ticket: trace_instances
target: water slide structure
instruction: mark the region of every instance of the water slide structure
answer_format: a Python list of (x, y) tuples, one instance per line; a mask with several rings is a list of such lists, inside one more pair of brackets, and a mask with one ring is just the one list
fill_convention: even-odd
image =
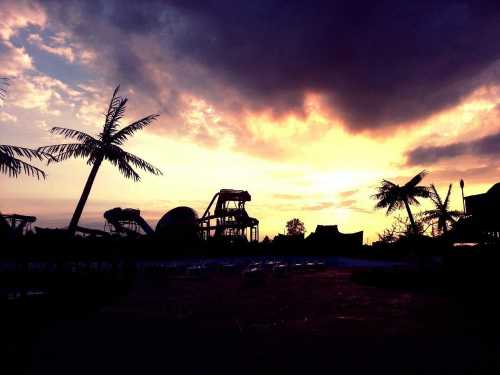
[(161, 237), (197, 238), (207, 240), (211, 238), (232, 240), (243, 239), (250, 241), (258, 241), (259, 235), (258, 227), (259, 221), (255, 218), (249, 216), (245, 208), (245, 203), (252, 200), (248, 191), (228, 189), (222, 189), (214, 195), (203, 215), (200, 219), (193, 208), (183, 206), (177, 207), (167, 212), (159, 221), (155, 230), (144, 220), (138, 209), (116, 207), (105, 212), (106, 228), (113, 234), (131, 237), (137, 237), (143, 235)]

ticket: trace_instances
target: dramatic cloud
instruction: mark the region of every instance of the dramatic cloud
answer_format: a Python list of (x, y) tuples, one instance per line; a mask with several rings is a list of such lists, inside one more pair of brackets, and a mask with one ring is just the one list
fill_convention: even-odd
[(418, 147), (408, 152), (407, 157), (407, 165), (429, 165), (445, 159), (463, 156), (495, 157), (500, 156), (500, 133), (497, 133), (467, 142), (459, 142), (441, 146)]
[(268, 0), (235, 3), (230, 1), (158, 1), (135, 3), (111, 1), (64, 2), (46, 1), (48, 12), (97, 54), (100, 62), (105, 62), (114, 78), (130, 82), (169, 104), (172, 112), (176, 111), (175, 91), (164, 90), (168, 86), (195, 93), (225, 109), (242, 110), (272, 109), (277, 114), (304, 111), (304, 97), (309, 92), (319, 93), (327, 98), (332, 111), (340, 116), (348, 128), (354, 131), (379, 129), (420, 119), (457, 103), (485, 80), (498, 80), (497, 76), (487, 70), (500, 58), (500, 45), (497, 40), (500, 30), (498, 3), (465, 1), (415, 2), (388, 1), (384, 2), (328, 1), (309, 2)]
[(17, 0), (14, 2), (7, 2), (7, 1), (0, 3), (0, 14), (2, 15), (2, 19), (0, 23), (0, 40), (9, 40), (14, 35), (15, 35), (18, 29), (23, 28), (30, 25), (41, 26), (45, 25), (47, 18), (45, 14), (39, 5), (32, 1), (26, 0)]
[(31, 56), (28, 55), (24, 47), (17, 46), (11, 42), (11, 38), (15, 36), (19, 29), (31, 26), (43, 27), (47, 20), (42, 8), (38, 5), (30, 1), (21, 0), (14, 2), (0, 2), (0, 13), (2, 17), (0, 24), (0, 76), (16, 76), (27, 70), (33, 69), (33, 62)]
[[(7, 98), (0, 114), (3, 142), (34, 147), (60, 141), (46, 131), (53, 126), (66, 126), (94, 134), (98, 133), (113, 90), (119, 82), (122, 94), (130, 99), (124, 124), (151, 113), (160, 113), (159, 120), (128, 142), (126, 147), (166, 171), (164, 177), (146, 177), (140, 185), (129, 184), (109, 164), (100, 170), (93, 196), (109, 203), (97, 210), (114, 207), (109, 198), (109, 186), (119, 186), (112, 199), (123, 199), (121, 204), (148, 210), (157, 219), (170, 206), (187, 204), (202, 212), (214, 191), (223, 187), (248, 189), (252, 194), (251, 214), (261, 220), (263, 234), (275, 234), (290, 217), (301, 217), (310, 229), (317, 224), (338, 223), (353, 231), (365, 226), (365, 233), (380, 231), (387, 222), (383, 212), (374, 212), (371, 197), (380, 178), (403, 183), (424, 168), (431, 172), (425, 183), (436, 183), (441, 192), (452, 181), (466, 179), (468, 193), (480, 192), (500, 176), (499, 128), (500, 104), (500, 4), (493, 2), (474, 2), (465, 0), (372, 2), (269, 0), (242, 1), (214, 0), (149, 0), (138, 2), (111, 0), (0, 0), (0, 75), (12, 76)], [(88, 173), (88, 166), (76, 159), (61, 166), (44, 167), (50, 175), (43, 190), (36, 182), (25, 178), (2, 184), (0, 204), (11, 195), (19, 205), (23, 197), (77, 197)], [(68, 201), (66, 217), (75, 207)], [(143, 202), (141, 196), (150, 196), (151, 204)], [(161, 203), (166, 196), (172, 203)]]

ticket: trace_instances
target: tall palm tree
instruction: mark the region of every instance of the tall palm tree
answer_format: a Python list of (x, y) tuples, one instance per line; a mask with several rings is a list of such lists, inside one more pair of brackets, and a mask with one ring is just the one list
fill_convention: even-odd
[(437, 229), (442, 233), (448, 232), (448, 222), (452, 225), (456, 223), (456, 219), (463, 215), (461, 211), (455, 210), (449, 210), (452, 184), (449, 185), (448, 191), (445, 199), (442, 200), (434, 184), (430, 184), (431, 192), (430, 197), (435, 207), (434, 209), (428, 210), (423, 213), (423, 220), (428, 222), (435, 221), (437, 222)]
[(419, 205), (418, 197), (427, 198), (431, 195), (428, 187), (418, 185), (426, 175), (427, 171), (422, 171), (402, 186), (400, 186), (390, 181), (384, 179), (381, 184), (377, 189), (377, 193), (371, 196), (378, 201), (375, 208), (379, 209), (383, 208), (387, 208), (386, 214), (388, 215), (394, 211), (405, 206), (414, 234), (418, 234), (418, 228), (416, 224), (410, 208), (411, 204)]
[[(27, 160), (36, 159), (42, 160), (47, 156), (33, 149), (9, 145), (0, 145), (0, 173), (6, 174), (10, 177), (17, 177), (24, 172), (25, 174), (37, 177), (37, 179), (46, 178), (44, 171), (18, 158), (21, 157), (29, 159)], [(0, 77), (0, 100), (2, 101), (5, 99), (9, 82), (8, 78), (4, 77)]]
[(160, 170), (142, 159), (125, 151), (121, 147), (129, 136), (151, 124), (159, 116), (156, 114), (150, 115), (138, 120), (119, 130), (120, 122), (124, 115), (128, 98), (118, 96), (119, 85), (113, 93), (105, 118), (103, 129), (96, 138), (81, 131), (65, 128), (53, 127), (50, 132), (78, 141), (77, 143), (69, 143), (40, 147), (39, 151), (53, 155), (55, 161), (60, 162), (72, 158), (87, 158), (87, 164), (92, 166), (90, 173), (68, 228), (71, 233), (75, 231), (99, 168), (103, 160), (107, 160), (119, 169), (124, 176), (139, 182), (140, 177), (133, 166), (156, 175), (162, 175)]

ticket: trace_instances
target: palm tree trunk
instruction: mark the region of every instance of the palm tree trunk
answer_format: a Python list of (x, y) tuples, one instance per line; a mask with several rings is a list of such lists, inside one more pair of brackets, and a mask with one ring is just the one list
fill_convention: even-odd
[(79, 201), (77, 205), (72, 218), (69, 225), (68, 230), (71, 234), (74, 234), (79, 221), (83, 211), (83, 209), (86, 203), (99, 168), (104, 158), (101, 155), (94, 163)]
[(404, 201), (405, 207), (406, 208), (409, 219), (415, 235), (418, 234), (418, 230), (412, 214), (410, 208), (409, 204), (407, 199), (405, 197)]

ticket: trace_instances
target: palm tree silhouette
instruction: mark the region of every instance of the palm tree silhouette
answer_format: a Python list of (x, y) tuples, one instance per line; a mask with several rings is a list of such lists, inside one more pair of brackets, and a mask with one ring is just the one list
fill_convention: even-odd
[[(33, 149), (9, 145), (0, 145), (0, 173), (6, 174), (10, 177), (17, 177), (23, 172), (28, 175), (35, 176), (38, 180), (41, 177), (45, 179), (46, 175), (42, 170), (18, 158), (19, 157), (23, 157), (31, 160), (32, 158), (42, 160), (47, 156)], [(0, 100), (2, 101), (5, 99), (9, 82), (8, 78), (4, 77), (0, 77)]]
[(377, 193), (371, 196), (378, 201), (374, 208), (380, 209), (383, 208), (387, 208), (386, 214), (388, 215), (394, 211), (405, 206), (414, 234), (418, 234), (418, 228), (416, 224), (410, 208), (412, 204), (418, 205), (420, 204), (416, 197), (428, 198), (430, 194), (429, 188), (424, 186), (417, 186), (428, 173), (424, 170), (412, 178), (412, 179), (402, 186), (400, 186), (390, 181), (384, 179), (381, 184), (377, 189)]
[(105, 117), (105, 121), (102, 132), (95, 138), (81, 131), (66, 128), (52, 127), (50, 133), (62, 135), (67, 138), (74, 139), (79, 143), (67, 143), (41, 147), (37, 150), (53, 155), (56, 162), (60, 162), (72, 158), (87, 158), (87, 164), (93, 166), (90, 173), (69, 225), (68, 229), (70, 233), (74, 233), (76, 229), (84, 207), (89, 195), (98, 170), (103, 160), (107, 160), (117, 167), (126, 178), (131, 178), (135, 181), (139, 181), (140, 177), (133, 166), (156, 175), (163, 174), (160, 170), (142, 159), (125, 151), (121, 147), (127, 139), (137, 131), (142, 129), (152, 123), (159, 115), (155, 114), (147, 116), (119, 130), (120, 122), (124, 115), (128, 98), (117, 96), (120, 86), (116, 86)]
[(449, 185), (448, 191), (446, 197), (443, 202), (434, 184), (430, 184), (431, 191), (430, 198), (434, 204), (435, 208), (430, 210), (425, 211), (423, 214), (423, 220), (428, 222), (435, 221), (437, 222), (437, 229), (442, 233), (446, 233), (448, 230), (448, 223), (452, 224), (456, 223), (456, 218), (462, 216), (462, 212), (455, 210), (449, 210), (451, 190), (452, 188), (452, 184)]

